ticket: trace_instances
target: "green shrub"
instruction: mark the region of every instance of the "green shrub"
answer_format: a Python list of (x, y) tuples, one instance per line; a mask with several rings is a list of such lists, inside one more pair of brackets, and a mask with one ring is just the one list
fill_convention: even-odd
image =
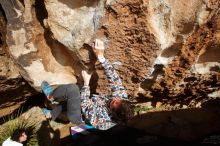
[(145, 106), (136, 106), (134, 109), (135, 114), (136, 113), (139, 113), (144, 111), (145, 112), (150, 110), (154, 108), (146, 106)]

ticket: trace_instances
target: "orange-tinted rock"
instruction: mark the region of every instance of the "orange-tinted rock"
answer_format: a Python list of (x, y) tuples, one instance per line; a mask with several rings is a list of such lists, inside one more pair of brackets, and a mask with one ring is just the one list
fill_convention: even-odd
[[(184, 102), (188, 107), (197, 105), (192, 103), (192, 99), (196, 99), (197, 102), (212, 98), (219, 95), (211, 93), (219, 93), (219, 74), (220, 70), (219, 55), (219, 46), (220, 42), (219, 31), (219, 13), (217, 13), (220, 6), (220, 1), (216, 0), (190, 0), (192, 1), (180, 0), (176, 1), (170, 0), (141, 1), (137, 0), (110, 0), (106, 1), (56, 0), (37, 0), (33, 4), (31, 0), (25, 0), (24, 5), (17, 0), (0, 0), (6, 15), (7, 21), (7, 38), (8, 52), (18, 67), (20, 73), (30, 85), (39, 90), (39, 87), (42, 80), (47, 80), (52, 84), (56, 84), (75, 83), (80, 75), (82, 69), (87, 69), (91, 71), (96, 71), (91, 81), (91, 89), (102, 94), (109, 94), (108, 84), (103, 71), (99, 63), (95, 64), (96, 60), (91, 48), (91, 43), (94, 38), (100, 38), (104, 40), (106, 45), (106, 57), (112, 63), (116, 62), (119, 64), (116, 68), (128, 92), (129, 96), (133, 97), (150, 98), (154, 100), (159, 100), (164, 99), (173, 102)], [(82, 83), (79, 77), (79, 83)]]

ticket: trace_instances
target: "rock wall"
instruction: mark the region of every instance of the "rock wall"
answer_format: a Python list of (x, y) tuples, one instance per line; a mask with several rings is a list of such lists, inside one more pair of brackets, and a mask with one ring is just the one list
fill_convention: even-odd
[(53, 34), (53, 37), (68, 48), (69, 49), (73, 51), (76, 49), (80, 49), (83, 45), (85, 43), (89, 43), (89, 42), (99, 27), (99, 21), (102, 17), (104, 14), (104, 1), (102, 0), (101, 1), (97, 0), (90, 1), (82, 0), (45, 0), (45, 6), (48, 13), (48, 18), (44, 20), (44, 24), (50, 29)]
[(0, 11), (0, 98), (0, 117), (1, 117), (8, 114), (12, 112), (28, 99), (28, 97), (36, 93), (34, 89), (25, 81), (19, 73), (19, 70), (12, 58), (9, 55), (7, 51), (8, 48), (6, 44), (6, 32), (7, 34), (6, 25), (6, 20), (1, 6)]
[(188, 102), (183, 104), (195, 106), (195, 104), (201, 101), (219, 97), (219, 63), (220, 19), (219, 14), (220, 2), (217, 0), (193, 0), (189, 1), (181, 0), (95, 0), (25, 0), (21, 1), (17, 0), (1, 0), (1, 5), (5, 13), (7, 21), (6, 36), (7, 52), (16, 64), (21, 75), (32, 87), (39, 91), (39, 87), (42, 80), (46, 80), (53, 84), (58, 84), (73, 83), (77, 82), (81, 83), (80, 76), (81, 70), (84, 69), (95, 71), (91, 84), (93, 92), (99, 92), (107, 94), (109, 92), (106, 79), (100, 65), (96, 60), (91, 50), (91, 45), (94, 38), (100, 38), (105, 41), (106, 47), (106, 56), (115, 66), (126, 87), (131, 98), (136, 100), (152, 98), (157, 101), (174, 102)]

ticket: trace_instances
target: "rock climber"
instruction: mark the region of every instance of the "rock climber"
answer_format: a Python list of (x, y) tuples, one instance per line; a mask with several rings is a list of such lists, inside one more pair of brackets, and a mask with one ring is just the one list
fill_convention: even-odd
[[(93, 50), (99, 61), (104, 69), (105, 73), (110, 84), (111, 91), (111, 95), (98, 95), (90, 94), (90, 87), (89, 85), (91, 77), (91, 74), (84, 70), (82, 72), (82, 76), (84, 83), (81, 92), (76, 84), (60, 85), (54, 90), (46, 81), (42, 82), (42, 88), (45, 94), (49, 100), (54, 101), (67, 101), (67, 112), (69, 119), (72, 123), (81, 123), (91, 124), (94, 128), (102, 130), (106, 130), (116, 125), (116, 123), (125, 123), (131, 118), (133, 114), (129, 100), (128, 102), (128, 97), (125, 89), (120, 78), (116, 72), (114, 68), (104, 56), (104, 42), (98, 39), (95, 39), (94, 46)], [(60, 114), (62, 108), (59, 104), (58, 108), (52, 109), (54, 110), (46, 112), (46, 117), (54, 119)]]

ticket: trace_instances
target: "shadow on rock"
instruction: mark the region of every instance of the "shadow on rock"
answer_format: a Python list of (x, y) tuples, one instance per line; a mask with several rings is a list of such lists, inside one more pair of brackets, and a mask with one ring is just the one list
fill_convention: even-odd
[[(216, 141), (212, 143), (210, 137), (214, 134), (220, 135), (220, 117), (216, 111), (216, 108), (214, 111), (206, 108), (199, 109), (184, 109), (173, 111), (164, 111), (150, 112), (137, 116), (126, 126), (118, 125), (108, 130), (104, 131), (95, 130), (83, 135), (76, 139), (72, 139), (70, 135), (65, 137), (61, 139), (61, 145), (66, 146), (88, 146), (86, 145), (95, 146), (110, 146), (117, 145), (124, 146), (133, 145), (131, 146), (158, 145), (164, 144), (171, 145), (206, 145), (208, 141), (210, 145), (215, 145)], [(220, 111), (220, 105), (218, 109)]]
[(43, 121), (41, 126), (38, 132), (38, 134), (39, 146), (60, 146), (60, 132), (57, 128), (57, 130), (53, 130), (53, 129), (50, 125), (49, 121)]

